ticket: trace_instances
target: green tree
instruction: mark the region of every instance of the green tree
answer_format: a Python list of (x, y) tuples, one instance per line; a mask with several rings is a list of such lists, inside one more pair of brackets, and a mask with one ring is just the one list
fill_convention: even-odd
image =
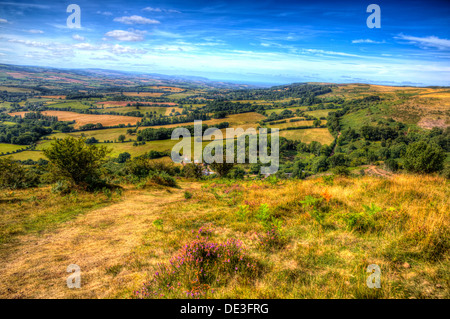
[(85, 143), (85, 137), (78, 138), (69, 137), (53, 142), (48, 148), (44, 150), (44, 153), (49, 160), (53, 174), (56, 179), (64, 179), (73, 184), (91, 186), (100, 180), (100, 166), (104, 163), (106, 155), (110, 152), (105, 146), (89, 145)]
[(442, 170), (444, 166), (444, 162), (446, 155), (442, 148), (436, 144), (432, 143), (431, 144), (424, 141), (419, 141), (409, 145), (406, 150), (404, 157), (404, 165), (407, 170), (411, 172), (422, 173), (430, 173), (437, 172)]
[(321, 120), (320, 119), (316, 119), (315, 121), (314, 119), (313, 126), (315, 127), (319, 127), (321, 124)]
[(233, 163), (226, 163), (226, 159), (224, 155), (223, 162), (224, 163), (220, 163), (214, 162), (210, 164), (212, 170), (218, 174), (219, 176), (223, 177), (227, 175), (229, 171), (233, 168), (235, 164)]
[(129, 158), (130, 160), (131, 156), (128, 152), (123, 152), (125, 153), (120, 153), (117, 160), (118, 163), (125, 163)]
[(125, 135), (119, 135), (118, 139), (119, 141), (119, 142), (123, 143), (125, 141), (126, 137)]
[(21, 165), (10, 157), (8, 158), (0, 158), (0, 188), (14, 189), (18, 189), (32, 187), (36, 186), (39, 182), (39, 176), (36, 174), (27, 170)]

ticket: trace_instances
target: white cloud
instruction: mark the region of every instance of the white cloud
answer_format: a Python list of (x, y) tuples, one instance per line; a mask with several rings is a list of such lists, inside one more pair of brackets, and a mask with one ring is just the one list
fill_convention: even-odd
[(321, 55), (325, 54), (326, 55), (344, 56), (347, 57), (361, 57), (357, 55), (340, 52), (330, 51), (315, 49), (302, 49), (303, 52), (316, 54)]
[(116, 30), (112, 30), (114, 31), (110, 31), (105, 34), (106, 37), (113, 38), (120, 41), (143, 41), (144, 39), (144, 34), (147, 32), (143, 31), (132, 31)]
[(180, 11), (171, 9), (165, 9), (157, 8), (147, 7), (141, 10), (144, 11), (151, 12), (166, 13), (181, 13)]
[(41, 30), (31, 29), (27, 31), (30, 33), (35, 34), (42, 34), (45, 32)]
[(375, 44), (386, 43), (383, 41), (381, 42), (372, 40), (370, 39), (358, 39), (356, 40), (352, 40), (352, 43), (355, 44), (364, 43)]
[(119, 18), (115, 18), (114, 21), (116, 22), (120, 22), (126, 24), (132, 25), (133, 24), (158, 24), (160, 23), (158, 20), (150, 19), (140, 16), (134, 15), (132, 16), (124, 16)]
[(85, 37), (81, 36), (77, 34), (76, 34), (72, 36), (73, 39), (79, 41), (85, 41)]
[[(88, 43), (81, 43), (77, 44), (74, 44), (73, 47), (77, 49), (86, 50), (100, 50), (101, 48), (100, 46), (96, 46)], [(108, 46), (104, 45), (104, 49), (105, 48)]]
[(113, 14), (111, 12), (107, 11), (101, 12), (103, 11), (98, 11), (95, 13), (107, 16), (111, 16)]
[(74, 49), (93, 51), (97, 51), (102, 50), (119, 55), (124, 54), (142, 54), (146, 52), (145, 50), (133, 48), (128, 46), (125, 46), (117, 44), (113, 45), (107, 44), (95, 45), (87, 43), (81, 43), (73, 45)]
[(427, 48), (432, 47), (444, 50), (450, 49), (450, 40), (446, 39), (442, 39), (434, 36), (422, 37), (407, 36), (407, 35), (400, 34), (399, 36), (395, 37), (395, 39), (404, 40), (410, 41), (410, 43), (415, 44), (422, 48)]
[(0, 18), (0, 23), (8, 23), (8, 21), (6, 19)]
[(35, 47), (46, 47), (48, 44), (42, 42), (26, 40), (16, 39), (9, 39), (8, 42), (23, 44), (23, 45)]
[(145, 50), (132, 48), (130, 47), (124, 46), (118, 45), (120, 44), (115, 44), (115, 45), (110, 47), (109, 49), (112, 53), (119, 54), (141, 54), (145, 53)]

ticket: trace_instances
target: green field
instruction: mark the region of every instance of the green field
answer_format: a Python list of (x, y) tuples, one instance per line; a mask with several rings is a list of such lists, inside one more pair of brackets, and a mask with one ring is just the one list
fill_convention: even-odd
[[(313, 125), (313, 121), (304, 121), (306, 120), (294, 122), (289, 122), (290, 119), (285, 120), (287, 121), (286, 123), (276, 124), (271, 125), (267, 125), (267, 127), (271, 128), (275, 128), (284, 129), (291, 127), (308, 127)], [(323, 122), (325, 122), (324, 120)]]
[(303, 111), (304, 111), (308, 108), (305, 106), (299, 106), (295, 107), (279, 108), (266, 110), (266, 114), (270, 115), (272, 113), (279, 114), (285, 110), (289, 110), (293, 112), (295, 112), (299, 109)]
[(339, 110), (340, 109), (322, 109), (324, 110), (319, 110), (309, 111), (305, 112), (305, 114), (313, 116), (317, 118), (326, 117), (328, 116), (328, 113)]
[(165, 115), (167, 110), (168, 109), (172, 110), (171, 109), (176, 107), (172, 107), (146, 106), (140, 106), (139, 108), (133, 107), (128, 107), (108, 108), (100, 109), (96, 109), (97, 112), (103, 113), (116, 112), (120, 114), (124, 114), (128, 112), (137, 111), (138, 111), (142, 114), (144, 114), (147, 112), (151, 113), (156, 112), (157, 115)]
[(280, 137), (285, 137), (285, 138), (306, 143), (311, 143), (309, 142), (316, 141), (322, 144), (331, 144), (334, 139), (327, 128), (311, 128), (309, 129), (287, 130), (280, 132)]
[(0, 155), (1, 153), (12, 152), (21, 149), (28, 147), (25, 145), (19, 145), (3, 143), (0, 143)]
[[(129, 152), (133, 157), (142, 155), (147, 153), (152, 150), (162, 152), (168, 151), (170, 152), (174, 145), (180, 141), (168, 139), (166, 140), (149, 141), (144, 145), (133, 146), (134, 142), (114, 143), (99, 143), (95, 145), (103, 145), (108, 147), (111, 151), (108, 157), (117, 157), (120, 153)], [(36, 151), (26, 151), (18, 153), (13, 155), (13, 158), (16, 159), (25, 160), (29, 158), (36, 160), (40, 158), (46, 158), (41, 151), (45, 149), (50, 146), (53, 140), (45, 140), (39, 142), (36, 148)], [(65, 133), (59, 133), (54, 135), (55, 137), (62, 138), (69, 134), (63, 135)], [(203, 141), (202, 148), (203, 148), (210, 143), (215, 143), (210, 141)], [(190, 143), (193, 151), (193, 137)], [(31, 156), (33, 157), (26, 157)]]
[(13, 126), (17, 124), (18, 123), (7, 121), (3, 121), (5, 122), (0, 122), (0, 125), (4, 125)]
[(47, 104), (46, 106), (53, 108), (67, 108), (71, 107), (72, 109), (76, 109), (80, 110), (89, 109), (90, 105), (85, 105), (83, 104), (79, 101), (69, 101), (65, 102), (61, 102), (53, 104)]
[(11, 103), (9, 102), (0, 102), (0, 108), (9, 108)]
[(9, 155), (15, 160), (19, 160), (24, 161), (30, 159), (34, 161), (36, 161), (40, 159), (45, 159), (45, 157), (42, 152), (43, 151), (22, 151), (24, 152), (20, 152), (13, 154)]

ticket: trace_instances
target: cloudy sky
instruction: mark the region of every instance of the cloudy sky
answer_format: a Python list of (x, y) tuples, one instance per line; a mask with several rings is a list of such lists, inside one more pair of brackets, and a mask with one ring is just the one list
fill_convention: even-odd
[[(411, 85), (450, 85), (450, 2), (433, 0), (389, 1), (370, 0), (346, 1), (298, 0), (293, 2), (279, 1), (194, 1), (177, 0), (151, 1), (81, 1), (77, 0), (63, 1), (0, 1), (0, 63), (46, 66), (65, 68), (96, 68), (176, 75), (190, 75), (244, 83), (258, 82), (273, 83), (287, 83), (299, 81), (352, 82)], [(367, 28), (366, 21), (369, 15), (366, 10), (370, 3), (377, 3), (381, 9), (381, 28)], [(71, 13), (65, 12), (69, 4), (78, 4), (81, 11), (80, 28), (68, 28), (67, 20)]]

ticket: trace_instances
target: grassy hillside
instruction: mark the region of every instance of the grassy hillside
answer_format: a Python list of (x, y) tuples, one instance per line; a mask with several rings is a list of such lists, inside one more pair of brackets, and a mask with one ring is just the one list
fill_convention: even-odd
[[(221, 298), (450, 298), (449, 254), (450, 232), (449, 182), (437, 176), (396, 175), (391, 178), (362, 177), (358, 178), (334, 178), (326, 177), (303, 181), (252, 181), (216, 180), (199, 182), (178, 181), (180, 188), (167, 188), (148, 185), (144, 188), (128, 186), (121, 192), (89, 194), (81, 192), (62, 197), (45, 188), (0, 193), (1, 282), (0, 297), (6, 298), (129, 298), (147, 282), (148, 291), (159, 291), (155, 298), (187, 298), (186, 291), (198, 293), (196, 297)], [(233, 271), (223, 266), (219, 276), (213, 273), (214, 267), (204, 268), (214, 280), (200, 286), (188, 278), (200, 271), (194, 262), (171, 276), (161, 271), (160, 263), (170, 266), (169, 259), (183, 255), (186, 244), (201, 247), (202, 242), (225, 243), (232, 248), (234, 239), (242, 242), (241, 259), (233, 260)], [(82, 289), (73, 290), (65, 288), (66, 268), (69, 263), (79, 264), (82, 272)], [(366, 269), (371, 263), (381, 267), (381, 289), (368, 289)], [(217, 256), (211, 261), (221, 263), (226, 260)]]

